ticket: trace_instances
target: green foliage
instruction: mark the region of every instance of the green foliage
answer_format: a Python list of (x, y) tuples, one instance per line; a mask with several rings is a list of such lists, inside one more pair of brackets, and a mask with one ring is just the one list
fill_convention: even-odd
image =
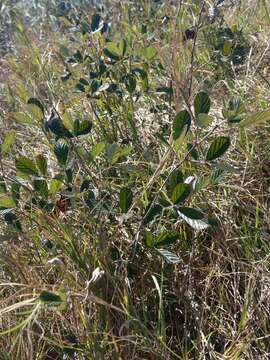
[(221, 137), (217, 137), (211, 144), (209, 148), (207, 153), (206, 158), (209, 161), (211, 161), (223, 155), (228, 149), (230, 145), (230, 140), (228, 137), (220, 136)]
[(54, 152), (56, 156), (59, 163), (60, 164), (65, 166), (68, 158), (69, 151), (69, 147), (67, 143), (64, 139), (59, 139), (55, 145), (54, 148)]
[(120, 192), (120, 207), (123, 213), (127, 213), (132, 203), (133, 195), (131, 189), (127, 188), (122, 188)]
[(179, 203), (183, 201), (189, 196), (191, 189), (189, 184), (179, 183), (173, 189), (171, 197), (174, 204), (175, 204)]
[(1, 151), (2, 155), (4, 155), (9, 152), (10, 147), (11, 147), (15, 140), (16, 135), (15, 131), (10, 131), (5, 137), (1, 145)]
[(199, 114), (208, 114), (210, 107), (211, 104), (210, 99), (207, 93), (203, 92), (201, 92), (197, 94), (194, 100), (194, 105), (195, 115), (197, 118)]
[(191, 119), (189, 114), (187, 110), (183, 110), (176, 115), (173, 122), (173, 136), (174, 140), (177, 140), (180, 136), (181, 135), (183, 130), (184, 130), (187, 132), (191, 124)]
[(21, 173), (29, 175), (33, 175), (37, 176), (38, 174), (38, 170), (36, 166), (33, 161), (25, 156), (22, 156), (15, 159), (15, 165), (16, 167)]
[[(7, 76), (6, 86), (0, 87), (0, 121), (3, 127), (0, 156), (0, 195), (2, 304), (3, 349), (11, 349), (9, 357), (124, 359), (128, 357), (162, 359), (194, 359), (206, 357), (261, 357), (260, 341), (265, 338), (267, 316), (256, 312), (265, 308), (261, 284), (255, 290), (253, 265), (270, 252), (262, 238), (262, 225), (266, 216), (268, 181), (256, 173), (256, 178), (248, 179), (251, 173), (268, 164), (269, 145), (257, 152), (257, 132), (250, 132), (249, 126), (264, 125), (263, 133), (270, 117), (267, 94), (260, 87), (267, 79), (266, 53), (261, 49), (256, 22), (248, 23), (249, 13), (242, 4), (228, 5), (226, 1), (203, 2), (129, 1), (116, 3), (112, 1), (6, 1), (1, 9), (0, 20), (9, 5), (9, 24), (14, 29), (13, 50), (3, 60), (3, 77)], [(266, 261), (257, 277), (261, 282), (267, 271)], [(252, 314), (263, 321), (247, 321)], [(62, 283), (69, 291), (58, 290)], [(259, 178), (261, 183), (254, 191)]]

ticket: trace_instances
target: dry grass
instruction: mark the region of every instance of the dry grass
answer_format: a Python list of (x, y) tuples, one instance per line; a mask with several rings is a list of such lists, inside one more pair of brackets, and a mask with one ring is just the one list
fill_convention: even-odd
[[(58, 54), (58, 34), (47, 32), (35, 42), (35, 28), (28, 34), (37, 48), (28, 47), (21, 37), (18, 46), (19, 52), (12, 56), (21, 63), (4, 60), (10, 67), (0, 75), (11, 88), (5, 87), (5, 98), (0, 104), (4, 111), (1, 117), (1, 127), (5, 133), (11, 128), (16, 130), (17, 137), (13, 152), (1, 159), (2, 175), (9, 185), (15, 173), (14, 154), (33, 156), (33, 152), (52, 155), (50, 141), (37, 126), (27, 126), (14, 122), (14, 111), (26, 108), (22, 98), (34, 96), (54, 103), (60, 113), (71, 107), (75, 114), (82, 113), (94, 118), (94, 133), (91, 144), (88, 140), (73, 142), (81, 151), (77, 156), (73, 179), (74, 190), (71, 196), (71, 210), (57, 216), (47, 213), (33, 202), (31, 212), (25, 208), (34, 192), (23, 189), (17, 211), (23, 224), (23, 231), (19, 232), (3, 221), (0, 228), (0, 359), (35, 359), (156, 360), (167, 359), (196, 360), (266, 360), (270, 358), (270, 333), (269, 198), (269, 127), (266, 123), (259, 128), (241, 129), (220, 120), (224, 100), (234, 95), (241, 97), (249, 114), (269, 107), (269, 65), (268, 22), (263, 1), (251, 1), (245, 4), (240, 1), (233, 7), (224, 6), (224, 16), (229, 26), (237, 23), (251, 44), (246, 61), (238, 67), (225, 64), (222, 69), (224, 78), (215, 79), (220, 68), (211, 61), (206, 38), (201, 33), (196, 42), (185, 44), (180, 32), (170, 23), (164, 31), (158, 19), (166, 13), (173, 17), (178, 9), (167, 3), (147, 25), (155, 30), (156, 39), (148, 41), (158, 49), (158, 56), (166, 71), (149, 68), (150, 89), (172, 83), (179, 90), (171, 101), (152, 90), (132, 106), (137, 134), (124, 117), (130, 110), (127, 97), (114, 107), (115, 118), (109, 118), (103, 110), (93, 115), (94, 101), (89, 102), (83, 95), (74, 92), (74, 84), (63, 84), (60, 79), (64, 65)], [(203, 231), (196, 231), (183, 222), (172, 223), (169, 217), (152, 226), (177, 230), (181, 239), (169, 249), (181, 259), (176, 265), (169, 264), (153, 250), (145, 247), (142, 228), (144, 209), (159, 190), (164, 191), (161, 175), (167, 175), (179, 162), (185, 175), (209, 175), (208, 163), (187, 158), (176, 150), (157, 140), (156, 133), (162, 133), (170, 143), (170, 127), (175, 111), (190, 107), (196, 92), (211, 85), (212, 114), (216, 116), (217, 134), (230, 134), (232, 146), (221, 162), (231, 168), (219, 184), (207, 186), (190, 200), (188, 205), (206, 210), (216, 219), (218, 224)], [(115, 120), (119, 143), (133, 144), (135, 151), (122, 161), (111, 165), (103, 155), (97, 158), (96, 162), (83, 164), (81, 148), (91, 148), (94, 142), (104, 141), (102, 125), (110, 132)], [(86, 206), (79, 188), (86, 175), (93, 179), (93, 186), (99, 189), (98, 206), (92, 210)], [(133, 211), (125, 217), (117, 209), (119, 190), (125, 184), (132, 188), (136, 202)], [(189, 7), (183, 2), (179, 2), (185, 11), (183, 27), (192, 22), (191, 10), (195, 20), (199, 17), (200, 9)], [(61, 305), (53, 306), (40, 299), (45, 290), (62, 296)], [(62, 30), (61, 44), (70, 45), (70, 32)], [(53, 158), (48, 178), (59, 171)], [(83, 66), (74, 67), (75, 78), (84, 75)], [(91, 281), (92, 273), (97, 267), (103, 271), (97, 279)], [(123, 5), (121, 9), (123, 19), (127, 19), (127, 8)], [(64, 188), (51, 197), (55, 203)], [(172, 56), (166, 45), (169, 40), (170, 48), (178, 51)], [(192, 77), (191, 98), (187, 96)], [(147, 21), (145, 9), (141, 21)], [(130, 25), (122, 23), (124, 32)], [(88, 50), (82, 38), (80, 45)], [(143, 3), (148, 12), (151, 5)], [(191, 61), (194, 48), (194, 63)]]

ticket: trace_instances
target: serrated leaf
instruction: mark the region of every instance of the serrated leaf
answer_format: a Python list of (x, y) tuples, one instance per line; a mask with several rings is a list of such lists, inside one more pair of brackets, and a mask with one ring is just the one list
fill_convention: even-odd
[(247, 119), (242, 120), (240, 124), (240, 127), (245, 127), (257, 125), (263, 122), (268, 121), (270, 120), (270, 109), (264, 111), (262, 111), (255, 114), (246, 118)]
[(191, 118), (187, 110), (182, 110), (184, 111), (180, 111), (175, 117), (173, 121), (173, 139), (176, 140), (179, 138), (183, 131), (183, 130), (188, 131), (189, 128), (191, 124)]
[(99, 142), (101, 143), (97, 143), (92, 149), (90, 153), (90, 158), (91, 156), (90, 160), (92, 161), (104, 151), (106, 146), (104, 142)]
[(122, 188), (120, 192), (119, 203), (120, 201), (120, 207), (123, 213), (127, 213), (132, 203), (133, 197), (132, 191), (128, 188), (124, 187), (126, 188)]
[(122, 39), (119, 45), (119, 51), (120, 51), (122, 56), (124, 56), (126, 52), (127, 48), (127, 41), (124, 39)]
[(16, 132), (14, 131), (10, 131), (5, 137), (1, 145), (1, 152), (4, 156), (7, 153), (14, 142), (16, 134)]
[(126, 74), (124, 77), (124, 82), (127, 89), (129, 93), (133, 93), (135, 91), (136, 87), (136, 79), (134, 75), (130, 74)]
[(0, 194), (0, 207), (5, 208), (14, 208), (16, 205), (12, 197), (10, 196), (5, 196), (7, 195), (1, 196)]
[(94, 32), (99, 29), (100, 19), (101, 21), (101, 16), (99, 14), (95, 14), (92, 16), (91, 25), (91, 31)]
[(46, 131), (50, 131), (54, 133), (58, 137), (65, 137), (72, 138), (73, 136), (73, 134), (65, 127), (63, 122), (59, 116), (54, 116), (49, 119), (49, 120), (45, 122), (44, 126), (46, 130)]
[(157, 52), (155, 48), (151, 46), (150, 46), (146, 48), (146, 57), (148, 61), (154, 60), (152, 59), (156, 56)]
[(41, 154), (40, 154), (36, 156), (36, 163), (39, 170), (42, 175), (47, 175), (47, 161), (46, 157)]
[(105, 55), (114, 60), (119, 60), (121, 56), (121, 52), (120, 50), (115, 43), (111, 42), (107, 42), (109, 43), (106, 43), (106, 48), (104, 50)]
[(28, 105), (28, 109), (29, 111), (32, 115), (35, 121), (35, 119), (36, 119), (40, 121), (43, 119), (44, 115), (44, 110), (43, 106), (39, 100), (35, 98), (30, 98), (27, 103)]
[(34, 188), (42, 197), (47, 198), (49, 193), (48, 186), (46, 180), (42, 179), (35, 179), (33, 182), (33, 186)]
[(112, 143), (114, 144), (109, 144), (107, 148), (107, 152), (108, 158), (112, 165), (113, 165), (119, 161), (122, 158), (126, 156), (131, 152), (132, 148), (131, 146), (121, 147), (116, 143)]
[(194, 160), (198, 160), (199, 159), (199, 155), (196, 149), (192, 143), (187, 143), (187, 149), (190, 154), (190, 155)]
[(54, 152), (56, 156), (58, 161), (61, 165), (65, 165), (66, 164), (69, 152), (69, 147), (66, 141), (62, 139), (59, 139), (55, 145), (54, 148)]
[(157, 251), (166, 261), (170, 263), (175, 264), (179, 263), (181, 260), (177, 255), (165, 249), (157, 249)]
[(29, 175), (33, 175), (37, 176), (38, 174), (38, 170), (33, 161), (23, 155), (15, 160), (15, 165), (16, 167), (21, 173)]
[(169, 194), (171, 194), (173, 190), (178, 184), (183, 183), (183, 175), (181, 171), (182, 170), (176, 169), (171, 173), (167, 182), (167, 189)]
[(155, 247), (164, 246), (170, 245), (176, 242), (179, 237), (179, 235), (175, 232), (170, 232), (167, 231), (160, 233), (154, 241), (154, 245)]
[(172, 193), (171, 198), (174, 204), (180, 203), (181, 202), (185, 200), (189, 195), (191, 191), (191, 187), (189, 184), (181, 183), (177, 185), (176, 185), (173, 190)]
[(202, 113), (207, 114), (209, 113), (211, 103), (208, 94), (204, 92), (201, 92), (197, 94), (194, 100), (194, 105), (195, 113), (196, 119), (198, 115)]
[(206, 158), (209, 161), (211, 161), (221, 156), (226, 152), (230, 145), (230, 138), (224, 136), (220, 136), (213, 141), (210, 146), (207, 153)]
[(144, 224), (148, 224), (150, 222), (158, 215), (162, 212), (162, 206), (158, 204), (152, 206), (149, 211), (149, 207), (146, 209), (144, 218), (143, 222)]
[(47, 291), (43, 291), (39, 296), (39, 300), (43, 303), (49, 306), (57, 306), (61, 305), (62, 301), (62, 299), (59, 295), (52, 292)]
[(75, 136), (79, 136), (88, 134), (91, 131), (92, 127), (92, 123), (90, 121), (86, 120), (81, 121), (81, 123), (77, 118), (74, 122), (73, 128), (74, 134)]
[(38, 107), (43, 114), (44, 114), (44, 108), (42, 104), (38, 99), (34, 98), (29, 98), (29, 99), (27, 103), (27, 104), (32, 105), (34, 105)]
[(31, 124), (33, 123), (33, 119), (29, 116), (28, 115), (21, 112), (14, 112), (12, 113), (11, 114), (12, 118), (19, 123), (24, 124)]
[(198, 126), (202, 127), (202, 128), (210, 126), (214, 120), (215, 119), (211, 116), (207, 114), (201, 113), (199, 114), (198, 115), (196, 119)]
[(65, 111), (63, 115), (63, 123), (65, 127), (66, 129), (67, 127), (67, 129), (72, 131), (73, 129), (73, 123), (72, 118), (69, 112), (67, 111)]
[(205, 217), (203, 213), (200, 211), (196, 209), (188, 207), (182, 207), (178, 209), (178, 213), (181, 218), (187, 222), (190, 226), (196, 230), (201, 230), (205, 229), (209, 226), (208, 222), (204, 220)]
[(53, 195), (57, 193), (61, 188), (63, 185), (63, 184), (60, 180), (56, 179), (52, 179), (50, 183), (50, 194)]

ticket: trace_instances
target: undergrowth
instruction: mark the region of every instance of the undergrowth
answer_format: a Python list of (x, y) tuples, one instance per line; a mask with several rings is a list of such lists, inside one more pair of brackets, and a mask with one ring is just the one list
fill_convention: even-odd
[(269, 297), (270, 293), (269, 244), (269, 99), (269, 4), (265, 1), (103, 1), (62, 2), (52, 1), (27, 2), (6, 0), (2, 5), (0, 24), (8, 33), (0, 39), (1, 53), (0, 123), (1, 129), (0, 180), (0, 260), (0, 359), (225, 359), (270, 359)]

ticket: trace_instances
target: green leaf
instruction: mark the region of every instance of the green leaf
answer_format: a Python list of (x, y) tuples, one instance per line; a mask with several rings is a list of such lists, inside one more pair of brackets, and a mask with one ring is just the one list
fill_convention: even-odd
[(178, 213), (181, 217), (184, 220), (193, 228), (196, 230), (202, 230), (208, 227), (209, 226), (208, 222), (204, 220), (205, 216), (202, 212), (196, 209), (188, 207), (182, 207), (178, 209)]
[(255, 114), (246, 118), (247, 119), (242, 120), (240, 124), (240, 127), (245, 127), (257, 125), (263, 122), (268, 121), (270, 120), (270, 109), (264, 111), (262, 111)]
[(33, 186), (34, 188), (42, 197), (47, 198), (49, 193), (48, 186), (46, 180), (42, 179), (35, 179), (33, 182)]
[(31, 113), (35, 121), (35, 119), (36, 119), (40, 121), (44, 118), (44, 110), (43, 106), (39, 100), (35, 98), (30, 98), (27, 103), (28, 105), (28, 109), (30, 113)]
[(57, 306), (61, 305), (62, 301), (62, 300), (61, 296), (52, 292), (46, 291), (42, 291), (40, 295), (39, 296), (39, 300), (43, 303), (49, 306)]
[(132, 148), (131, 146), (121, 147), (116, 143), (112, 143), (114, 144), (109, 144), (107, 148), (107, 152), (108, 158), (112, 165), (116, 164), (120, 159), (126, 156), (131, 152)]
[(150, 222), (158, 215), (162, 212), (163, 207), (161, 205), (157, 204), (153, 206), (152, 206), (149, 211), (149, 207), (146, 209), (144, 217), (143, 223), (146, 224)]
[(176, 185), (173, 190), (172, 193), (171, 198), (174, 204), (176, 204), (185, 200), (189, 195), (191, 191), (191, 187), (189, 184), (181, 183), (177, 185)]
[(127, 41), (124, 39), (122, 39), (119, 45), (119, 50), (122, 56), (124, 56), (126, 54), (127, 46)]
[(182, 133), (182, 132), (185, 128), (187, 132), (191, 124), (191, 119), (189, 114), (187, 110), (182, 110), (184, 111), (180, 111), (175, 117), (173, 121), (173, 139), (176, 140), (179, 138)]
[(92, 149), (90, 153), (90, 161), (92, 161), (103, 152), (106, 146), (104, 142), (99, 142), (101, 143), (97, 143)]
[(97, 205), (97, 201), (95, 192), (91, 190), (87, 190), (84, 194), (84, 197), (83, 197), (86, 204), (90, 209), (92, 209)]
[(196, 149), (193, 145), (192, 143), (187, 143), (187, 149), (190, 154), (190, 157), (191, 155), (192, 159), (197, 160), (199, 159), (199, 155)]
[(98, 30), (101, 18), (102, 17), (98, 14), (94, 14), (92, 17), (91, 24), (91, 31), (93, 32), (97, 30)]
[(38, 99), (34, 98), (29, 98), (28, 102), (27, 103), (27, 104), (32, 105), (34, 105), (39, 108), (43, 115), (44, 113), (44, 108), (42, 104)]
[(230, 145), (230, 140), (229, 138), (224, 136), (220, 136), (213, 141), (209, 148), (207, 153), (206, 158), (209, 161), (211, 161), (221, 156), (226, 152)]
[(15, 165), (17, 169), (18, 170), (22, 173), (29, 175), (33, 175), (37, 176), (38, 174), (38, 170), (35, 165), (33, 161), (23, 155), (15, 160)]
[(14, 131), (10, 131), (5, 137), (1, 145), (1, 151), (3, 155), (7, 153), (8, 153), (9, 150), (11, 146), (14, 142), (16, 134), (16, 132)]
[(178, 184), (183, 183), (183, 175), (181, 171), (182, 170), (176, 169), (171, 173), (167, 182), (167, 189), (169, 194), (171, 194), (173, 190)]
[(13, 182), (11, 186), (11, 194), (14, 201), (16, 205), (17, 205), (20, 198), (20, 192), (21, 184), (17, 183), (18, 182)]
[(232, 40), (225, 40), (224, 45), (223, 43), (222, 54), (225, 56), (229, 56), (231, 52), (233, 44)]
[(69, 147), (67, 143), (64, 139), (59, 139), (55, 145), (54, 148), (54, 152), (56, 156), (58, 161), (61, 165), (65, 165), (66, 164), (69, 152)]
[(153, 248), (154, 246), (154, 238), (151, 232), (147, 231), (146, 230), (145, 237), (145, 242), (148, 247)]
[(80, 192), (82, 192), (86, 191), (90, 189), (91, 183), (90, 179), (84, 179), (82, 183), (80, 188)]
[(60, 54), (64, 57), (68, 57), (69, 55), (69, 51), (67, 47), (63, 45), (60, 45), (59, 50)]
[(195, 115), (197, 119), (197, 116), (202, 113), (207, 114), (209, 114), (208, 113), (210, 109), (210, 99), (207, 93), (203, 92), (201, 92), (196, 95), (194, 102)]
[(155, 238), (154, 245), (155, 247), (164, 246), (170, 245), (174, 243), (178, 240), (179, 236), (176, 232), (170, 232), (166, 231), (161, 233), (160, 233), (156, 239)]
[(127, 213), (132, 203), (133, 196), (132, 191), (128, 188), (124, 187), (126, 188), (122, 188), (120, 192), (120, 207), (123, 213)]
[(10, 196), (3, 195), (5, 196), (0, 196), (0, 207), (7, 208), (14, 208), (16, 205), (12, 197)]
[(63, 123), (65, 128), (67, 128), (67, 129), (72, 131), (73, 129), (73, 123), (72, 118), (69, 112), (67, 111), (65, 111), (63, 115)]
[(67, 179), (67, 182), (70, 183), (72, 182), (73, 178), (73, 170), (72, 163), (69, 163), (65, 171)]
[(130, 74), (126, 74), (124, 77), (124, 82), (127, 89), (129, 93), (133, 93), (135, 91), (136, 87), (136, 79), (134, 75)]
[(92, 127), (92, 123), (90, 121), (86, 120), (81, 121), (81, 123), (77, 118), (74, 122), (73, 128), (74, 134), (75, 136), (79, 136), (88, 134), (91, 131)]
[(29, 116), (28, 115), (21, 112), (13, 112), (11, 115), (15, 120), (16, 121), (19, 123), (24, 124), (31, 124), (33, 123), (33, 119)]
[(245, 116), (244, 114), (246, 110), (244, 105), (240, 98), (235, 97), (229, 101), (228, 108), (222, 111), (223, 116), (230, 122), (233, 123), (237, 123), (241, 121), (244, 117)]
[(210, 126), (214, 120), (215, 119), (211, 116), (207, 114), (201, 113), (199, 114), (198, 114), (197, 118), (196, 118), (198, 126), (202, 127), (202, 128)]
[(44, 156), (40, 154), (36, 156), (36, 163), (38, 168), (42, 175), (46, 175), (47, 173), (47, 160), (45, 156), (44, 158)]
[(156, 56), (157, 52), (155, 48), (151, 46), (150, 46), (146, 48), (146, 59), (149, 61), (154, 60), (152, 59)]
[(181, 260), (177, 255), (165, 249), (157, 249), (157, 251), (166, 261), (170, 263), (175, 264), (179, 263)]
[(104, 50), (105, 55), (110, 58), (114, 60), (119, 60), (121, 56), (121, 51), (117, 46), (116, 44), (112, 42), (108, 42), (107, 44), (106, 42), (106, 48)]
[(50, 194), (53, 195), (57, 193), (61, 188), (63, 185), (63, 184), (60, 180), (56, 179), (52, 179), (50, 183)]
[(50, 131), (54, 133), (58, 137), (65, 137), (72, 138), (73, 136), (71, 132), (65, 127), (63, 122), (59, 116), (53, 116), (47, 121), (46, 121), (44, 126), (45, 126), (46, 131)]
[(76, 89), (82, 92), (85, 92), (86, 91), (84, 85), (80, 83), (77, 83), (75, 86)]
[(11, 225), (16, 229), (20, 231), (22, 230), (22, 226), (17, 216), (17, 215), (12, 212), (9, 212), (4, 215), (4, 217), (5, 221), (9, 224)]

